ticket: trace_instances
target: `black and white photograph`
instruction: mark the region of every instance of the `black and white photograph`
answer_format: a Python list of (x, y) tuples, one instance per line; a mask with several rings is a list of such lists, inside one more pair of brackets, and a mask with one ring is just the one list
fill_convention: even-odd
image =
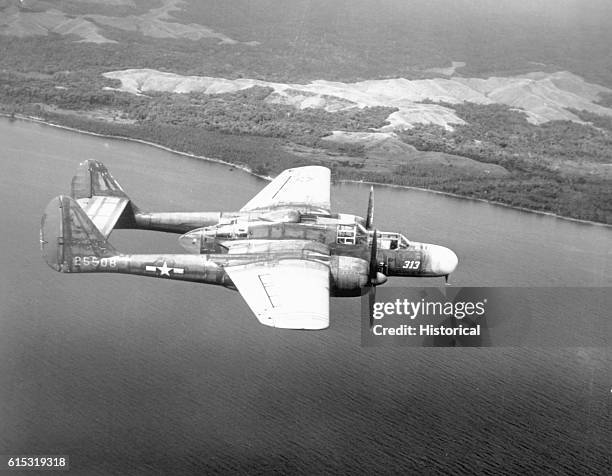
[(608, 475), (612, 467), (612, 1), (603, 0), (0, 0), (0, 189), (3, 204), (0, 303), (0, 474), (151, 475), (257, 474)]

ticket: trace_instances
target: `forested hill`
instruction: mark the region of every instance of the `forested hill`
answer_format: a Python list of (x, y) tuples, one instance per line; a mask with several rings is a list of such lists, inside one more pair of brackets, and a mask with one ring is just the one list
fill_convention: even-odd
[[(294, 1), (289, 9), (284, 1), (141, 0), (77, 1), (0, 0), (0, 109), (6, 113), (32, 115), (79, 128), (155, 141), (187, 152), (218, 157), (271, 175), (293, 164), (320, 163), (331, 167), (335, 177), (414, 185), (612, 224), (611, 147), (612, 73), (608, 45), (612, 43), (612, 5), (609, 1), (543, 0), (533, 5), (517, 0), (414, 0)], [(146, 80), (124, 71), (153, 71)]]
[(0, 38), (17, 40), (18, 45), (2, 44), (1, 64), (23, 68), (32, 62), (49, 71), (96, 68), (99, 72), (127, 68), (153, 68), (184, 74), (216, 76), (229, 78), (244, 77), (283, 82), (301, 82), (319, 79), (352, 81), (390, 77), (417, 78), (435, 76), (430, 70), (448, 67), (453, 61), (466, 63), (458, 72), (467, 77), (509, 76), (534, 71), (570, 71), (592, 82), (612, 87), (612, 65), (609, 60), (609, 46), (612, 42), (612, 3), (607, 0), (540, 0), (533, 2), (518, 0), (312, 0), (292, 0), (290, 9), (285, 0), (219, 2), (215, 0), (62, 0), (58, 1), (26, 0), (0, 0)]

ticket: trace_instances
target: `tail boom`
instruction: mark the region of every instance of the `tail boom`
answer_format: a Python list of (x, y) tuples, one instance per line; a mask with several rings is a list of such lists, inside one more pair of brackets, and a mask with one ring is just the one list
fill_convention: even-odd
[(217, 225), (221, 220), (222, 212), (141, 212), (137, 211), (134, 215), (133, 221), (126, 226), (120, 222), (115, 228), (133, 228), (174, 233), (185, 233), (196, 228)]
[(51, 268), (59, 272), (70, 273), (84, 273), (107, 272), (165, 278), (222, 285), (232, 286), (231, 282), (222, 266), (213, 260), (210, 255), (177, 254), (159, 255), (125, 255), (118, 252), (105, 238), (75, 200), (67, 196), (58, 196), (49, 203), (41, 220), (40, 241), (43, 258)]
[(90, 273), (107, 272), (194, 282), (232, 287), (232, 283), (223, 267), (203, 255), (182, 255), (178, 254), (158, 255), (126, 255), (121, 254), (106, 258), (98, 258), (94, 256), (73, 256), (71, 262), (61, 271), (75, 273)]
[(135, 205), (119, 183), (111, 174), (103, 163), (92, 159), (81, 162), (71, 182), (71, 197), (78, 203), (106, 239), (114, 229), (140, 229), (176, 233), (185, 233), (191, 229), (218, 224), (221, 220), (222, 212), (144, 212)]

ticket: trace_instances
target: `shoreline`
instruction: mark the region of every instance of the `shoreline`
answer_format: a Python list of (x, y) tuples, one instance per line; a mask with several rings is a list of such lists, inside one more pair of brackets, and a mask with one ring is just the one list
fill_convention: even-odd
[(121, 140), (138, 143), (150, 146), (183, 156), (220, 164), (230, 166), (257, 177), (267, 180), (272, 180), (272, 177), (259, 175), (253, 172), (247, 167), (225, 161), (220, 159), (202, 156), (186, 152), (175, 150), (163, 145), (148, 141), (127, 136), (121, 136), (98, 133), (71, 127), (46, 121), (41, 118), (33, 116), (25, 116), (18, 114), (12, 116), (8, 114), (0, 112), (0, 117), (4, 117), (10, 120), (21, 120), (40, 124), (51, 127), (65, 130), (82, 134), (111, 139)]
[(418, 187), (393, 184), (387, 184), (376, 182), (348, 180), (340, 179), (335, 183), (345, 183), (364, 184), (381, 186), (395, 188), (409, 189), (413, 190), (442, 195), (451, 198), (482, 202), (494, 206), (499, 206), (518, 211), (548, 216), (554, 218), (586, 225), (602, 226), (612, 228), (612, 224), (610, 224), (588, 220), (569, 217), (545, 211), (528, 209), (528, 208), (511, 205), (500, 202), (474, 197), (469, 197), (453, 193)]
[[(75, 128), (46, 121), (41, 118), (33, 116), (26, 116), (19, 114), (12, 115), (0, 112), (0, 117), (4, 117), (10, 120), (21, 120), (78, 133), (104, 138), (134, 142), (150, 146), (172, 153), (187, 157), (233, 167), (251, 175), (266, 180), (271, 181), (273, 177), (260, 175), (255, 173), (247, 167), (239, 165), (216, 158), (208, 157), (180, 151), (153, 142), (126, 136), (122, 136), (103, 134)], [(469, 197), (453, 193), (412, 186), (382, 183), (378, 182), (362, 181), (343, 179), (337, 179), (335, 183), (342, 183), (363, 184), (405, 189), (436, 194), (458, 199), (476, 201), (495, 206), (500, 206), (518, 211), (532, 213), (569, 221), (580, 224), (612, 228), (612, 224), (574, 218), (556, 214), (551, 212), (530, 209), (511, 205), (500, 202), (474, 197)]]

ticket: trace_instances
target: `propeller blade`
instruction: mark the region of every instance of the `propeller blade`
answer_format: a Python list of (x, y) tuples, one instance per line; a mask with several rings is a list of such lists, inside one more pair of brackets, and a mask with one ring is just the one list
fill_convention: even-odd
[(373, 317), (375, 299), (376, 297), (376, 286), (370, 284), (368, 292), (369, 315), (369, 325), (370, 329), (372, 329), (374, 321), (374, 315)]
[(370, 282), (376, 280), (377, 276), (378, 269), (377, 254), (377, 232), (374, 228), (372, 239), (370, 259), (370, 263), (369, 274)]
[(371, 186), (370, 191), (367, 211), (366, 218), (366, 223), (365, 228), (368, 230), (372, 229), (373, 225), (374, 202), (373, 195), (373, 186)]

